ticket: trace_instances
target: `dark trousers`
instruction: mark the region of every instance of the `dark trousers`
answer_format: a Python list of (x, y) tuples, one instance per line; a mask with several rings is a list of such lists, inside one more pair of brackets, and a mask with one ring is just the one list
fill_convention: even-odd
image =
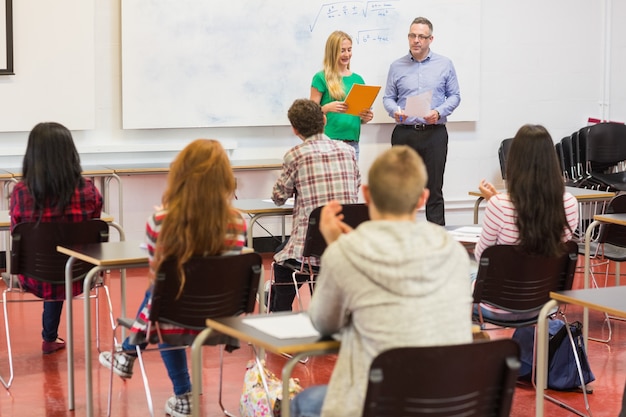
[(44, 341), (53, 342), (58, 338), (58, 329), (60, 322), (61, 314), (63, 306), (63, 301), (44, 301), (42, 320), (42, 337)]
[[(291, 311), (293, 302), (296, 295), (296, 289), (293, 283), (293, 279), (292, 274), (294, 269), (300, 269), (300, 263), (292, 259), (284, 261), (293, 267), (291, 268), (275, 263), (273, 267), (274, 273), (274, 285), (272, 285), (268, 308), (270, 312)], [(297, 288), (299, 289), (303, 282), (310, 279), (310, 274), (297, 274), (296, 277), (298, 284)]]
[(426, 166), (428, 176), (427, 187), (430, 192), (430, 196), (426, 204), (426, 217), (428, 221), (441, 225), (445, 225), (445, 210), (443, 192), (442, 190), (448, 146), (448, 134), (445, 125), (439, 125), (423, 130), (418, 130), (411, 126), (407, 125), (397, 125), (394, 129), (392, 134), (391, 141), (392, 146), (401, 145), (407, 145), (416, 150), (423, 160)]

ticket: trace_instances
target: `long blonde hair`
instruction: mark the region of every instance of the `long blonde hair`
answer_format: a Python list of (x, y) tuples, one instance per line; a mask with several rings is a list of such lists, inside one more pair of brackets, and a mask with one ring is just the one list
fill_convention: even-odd
[[(341, 44), (343, 40), (349, 40), (352, 44), (352, 38), (346, 33), (342, 31), (334, 31), (329, 36), (326, 43), (323, 65), (324, 74), (330, 96), (336, 100), (343, 100), (346, 94), (342, 80), (342, 76), (338, 69), (338, 63), (341, 52)], [(350, 69), (349, 64), (347, 69)]]
[(197, 139), (185, 147), (175, 159), (171, 165), (166, 188), (162, 198), (163, 206), (168, 211), (157, 239), (153, 270), (157, 271), (162, 262), (169, 258), (176, 258), (180, 281), (179, 296), (184, 286), (185, 278), (183, 266), (193, 255), (218, 255), (224, 250), (227, 228), (233, 217), (231, 202), (235, 189), (236, 183), (228, 157), (219, 141), (210, 139)]

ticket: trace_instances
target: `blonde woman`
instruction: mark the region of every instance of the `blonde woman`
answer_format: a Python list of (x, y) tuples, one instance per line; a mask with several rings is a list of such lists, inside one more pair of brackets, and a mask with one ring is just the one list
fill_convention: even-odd
[(327, 122), (324, 133), (331, 139), (343, 141), (354, 148), (357, 160), (359, 155), (359, 141), (361, 124), (371, 121), (374, 113), (369, 109), (365, 109), (357, 116), (346, 114), (347, 106), (344, 101), (353, 84), (366, 84), (361, 76), (351, 71), (350, 64), (352, 53), (352, 39), (346, 32), (336, 31), (329, 35), (326, 43), (323, 64), (323, 70), (315, 74), (312, 80), (310, 99), (321, 105), (322, 111), (326, 114)]
[[(240, 253), (244, 245), (246, 222), (230, 204), (235, 190), (235, 180), (227, 154), (217, 140), (199, 139), (189, 144), (177, 157), (171, 165), (167, 186), (162, 199), (163, 207), (155, 212), (148, 220), (146, 237), (150, 260), (150, 275), (152, 279), (162, 262), (169, 258), (177, 259), (180, 272), (184, 263), (195, 255), (213, 256), (218, 255), (232, 255)], [(120, 352), (102, 352), (99, 359), (102, 365), (113, 370), (118, 376), (127, 379), (132, 376), (136, 344), (145, 349), (147, 338), (146, 332), (151, 303), (152, 285), (149, 286), (129, 336), (125, 339)], [(161, 355), (174, 389), (174, 395), (167, 400), (164, 411), (173, 417), (183, 417), (191, 415), (190, 395), (191, 385), (185, 350), (161, 350)], [(197, 332), (165, 323), (159, 323), (164, 343), (159, 344), (160, 348), (191, 343)], [(184, 284), (185, 275), (181, 273), (181, 288)]]

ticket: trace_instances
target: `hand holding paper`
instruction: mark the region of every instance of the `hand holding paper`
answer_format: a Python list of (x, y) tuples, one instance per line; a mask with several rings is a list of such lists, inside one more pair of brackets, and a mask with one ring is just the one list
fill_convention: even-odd
[(429, 114), (431, 110), (432, 94), (432, 89), (423, 93), (416, 95), (407, 97), (405, 108), (404, 111), (406, 115), (416, 117), (424, 118)]
[(371, 108), (375, 99), (376, 98), (381, 87), (379, 86), (370, 86), (358, 84), (354, 84), (345, 100), (347, 107), (346, 113), (358, 116), (365, 110), (367, 110)]

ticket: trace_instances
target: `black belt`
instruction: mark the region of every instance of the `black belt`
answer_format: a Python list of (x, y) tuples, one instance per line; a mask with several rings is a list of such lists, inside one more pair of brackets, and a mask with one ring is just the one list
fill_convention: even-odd
[(441, 127), (445, 127), (445, 124), (410, 124), (412, 125), (406, 124), (398, 124), (397, 126), (405, 128), (407, 128), (420, 131), (436, 129)]

